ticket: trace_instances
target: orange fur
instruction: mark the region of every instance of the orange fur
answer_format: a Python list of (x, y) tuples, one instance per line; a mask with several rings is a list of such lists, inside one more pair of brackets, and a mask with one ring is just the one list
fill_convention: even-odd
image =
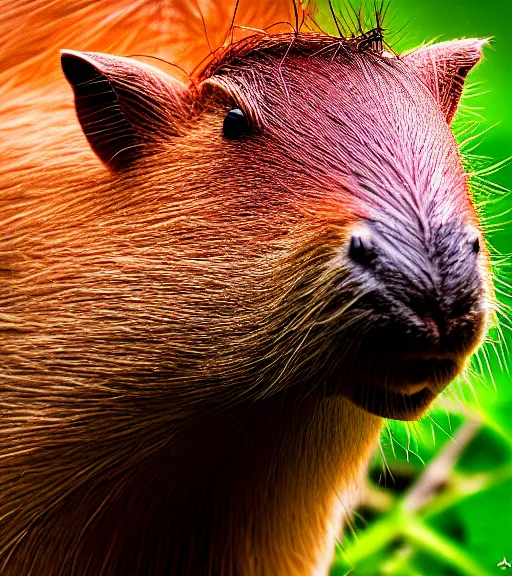
[[(131, 54), (144, 54), (161, 58), (189, 73), (215, 50), (232, 41), (270, 27), (271, 33), (290, 32), (296, 25), (293, 0), (253, 2), (231, 0), (220, 2), (212, 0), (174, 0), (170, 2), (159, 0), (68, 0), (64, 3), (60, 0), (8, 0), (3, 5), (0, 41), (0, 71), (4, 80), (14, 73), (18, 82), (35, 82), (47, 84), (49, 80), (57, 80), (61, 72), (54, 52), (63, 47), (77, 50), (103, 52), (127, 56)], [(314, 14), (314, 3), (310, 1), (305, 9), (298, 5), (299, 26), (311, 27), (311, 20), (306, 20), (306, 14)], [(180, 78), (180, 70), (151, 59), (151, 64), (161, 67)]]
[[(7, 576), (229, 575), (237, 576), (326, 574), (344, 515), (377, 442), (382, 420), (343, 398), (314, 387), (317, 372), (331, 361), (339, 334), (327, 325), (340, 311), (325, 308), (344, 275), (341, 251), (360, 215), (341, 190), (351, 184), (328, 171), (296, 175), (304, 195), (295, 199), (280, 165), (266, 165), (274, 150), (257, 163), (251, 153), (227, 144), (218, 134), (236, 93), (203, 76), (217, 64), (210, 51), (228, 41), (235, 3), (139, 1), (7, 2), (0, 26), (1, 99), (0, 104), (0, 360), (0, 571)], [(73, 97), (59, 70), (57, 52), (60, 48), (161, 56), (191, 73), (201, 61), (192, 81), (174, 85), (191, 97), (190, 118), (159, 105), (159, 130), (147, 137), (144, 153), (126, 169), (103, 165), (94, 154), (77, 121)], [(292, 2), (240, 3), (235, 24), (260, 29), (278, 22), (296, 22)], [(435, 109), (444, 154), (453, 160), (457, 156), (443, 116)], [(461, 212), (469, 212), (464, 175), (454, 170)], [(427, 90), (401, 62), (395, 64), (433, 109)], [(339, 42), (319, 35), (315, 41), (339, 49)], [(360, 312), (346, 321), (363, 322), (369, 317)], [(253, 33), (242, 26), (234, 31), (237, 38)], [(287, 23), (273, 27), (272, 32), (291, 32)], [(276, 43), (288, 45), (295, 37), (279, 36)], [(138, 92), (151, 94), (150, 80)], [(378, 74), (389, 64), (378, 61)]]
[[(4, 575), (20, 576), (157, 574), (158, 567), (133, 569), (142, 560), (135, 553), (144, 535), (128, 526), (142, 527), (148, 539), (155, 529), (154, 516), (172, 509), (192, 541), (185, 519), (193, 514), (190, 508), (176, 513), (176, 502), (146, 496), (166, 493), (183, 474), (205, 494), (217, 475), (231, 492), (215, 496), (216, 508), (210, 512), (230, 519), (231, 525), (219, 525), (207, 536), (213, 559), (210, 574), (240, 575), (325, 573), (331, 560), (342, 514), (351, 506), (359, 478), (380, 434), (380, 420), (340, 398), (329, 405), (311, 400), (291, 412), (277, 399), (263, 400), (251, 416), (249, 389), (242, 405), (235, 387), (223, 390), (186, 389), (204, 374), (214, 380), (232, 369), (233, 363), (253, 366), (264, 347), (270, 356), (289, 355), (303, 337), (301, 329), (286, 346), (264, 344), (269, 306), (276, 307), (276, 322), (291, 313), (287, 296), (290, 283), (301, 282), (301, 269), (289, 269), (295, 253), (313, 254), (320, 249), (317, 230), (298, 227), (292, 236), (281, 235), (273, 222), (268, 228), (265, 210), (251, 226), (224, 226), (239, 209), (239, 189), (230, 194), (210, 189), (198, 197), (199, 177), (192, 172), (199, 141), (210, 141), (211, 158), (203, 166), (219, 167), (224, 161), (213, 145), (219, 118), (207, 117), (201, 128), (178, 143), (180, 163), (162, 174), (142, 168), (128, 178), (107, 172), (90, 149), (77, 125), (70, 90), (61, 82), (42, 88), (14, 89), (2, 100), (0, 138), (5, 151), (0, 168), (2, 228), (0, 288), (2, 296), (2, 406), (10, 406), (2, 421), (1, 499), (0, 556)], [(235, 289), (242, 274), (252, 280), (226, 299), (223, 309), (211, 309), (209, 322), (218, 328), (203, 341), (188, 337), (204, 331), (206, 318), (197, 315), (192, 292), (207, 292), (222, 300), (226, 279), (225, 263), (238, 253), (229, 270)], [(171, 442), (200, 419), (197, 411), (216, 412), (223, 404), (226, 418), (215, 417), (202, 433), (200, 426), (174, 456)], [(192, 364), (173, 377), (173, 368), (180, 368), (181, 347), (192, 355)], [(266, 492), (242, 481), (248, 474), (265, 478)], [(151, 372), (157, 366), (169, 375), (165, 386), (152, 381)], [(255, 514), (262, 505), (267, 508), (264, 533), (255, 532), (260, 520)], [(126, 363), (134, 357), (139, 371), (149, 376), (144, 383)], [(271, 272), (280, 259), (284, 267), (282, 282)], [(257, 316), (242, 304), (247, 301), (260, 302)], [(294, 464), (281, 470), (272, 454)], [(314, 478), (303, 472), (305, 460), (315, 468)], [(126, 515), (139, 497), (145, 508)], [(197, 557), (205, 556), (203, 536), (199, 536)], [(150, 162), (165, 165), (166, 151)], [(156, 469), (155, 458), (167, 460), (167, 466)], [(205, 506), (200, 495), (194, 492), (198, 510)], [(251, 326), (252, 342), (244, 342), (247, 326)], [(327, 422), (338, 422), (338, 427), (323, 430)], [(213, 359), (208, 364), (198, 363), (205, 354)], [(54, 359), (38, 352), (53, 349)], [(232, 478), (223, 478), (226, 461)], [(201, 465), (187, 459), (191, 451)], [(282, 437), (280, 423), (289, 422)], [(326, 433), (333, 441), (323, 445)], [(221, 228), (224, 243), (217, 241)], [(225, 271), (216, 279), (216, 269)]]

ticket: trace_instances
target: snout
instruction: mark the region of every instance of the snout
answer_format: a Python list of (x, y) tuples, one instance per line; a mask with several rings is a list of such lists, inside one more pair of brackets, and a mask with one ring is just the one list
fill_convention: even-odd
[(471, 232), (461, 228), (455, 241), (444, 243), (440, 240), (429, 246), (409, 238), (387, 238), (373, 230), (354, 233), (347, 245), (348, 267), (362, 294), (358, 305), (367, 312), (366, 317), (372, 319), (361, 331), (355, 361), (358, 375), (347, 394), (355, 402), (369, 411), (383, 416), (400, 419), (416, 419), (428, 405), (463, 369), (468, 358), (483, 338), (487, 322), (486, 281), (480, 248)]
[(404, 376), (395, 380), (403, 382), (404, 386), (426, 380), (429, 373), (438, 382), (450, 380), (454, 377), (452, 366), (462, 369), (466, 360), (481, 341), (485, 329), (487, 317), (484, 296), (480, 287), (476, 286), (473, 293), (466, 295), (464, 303), (460, 300), (453, 302), (438, 295), (429, 294), (422, 298), (421, 308), (412, 302), (406, 290), (399, 299), (386, 293), (368, 296), (366, 305), (371, 307), (376, 319), (375, 325), (368, 335), (368, 345), (401, 365), (402, 369), (397, 371)]

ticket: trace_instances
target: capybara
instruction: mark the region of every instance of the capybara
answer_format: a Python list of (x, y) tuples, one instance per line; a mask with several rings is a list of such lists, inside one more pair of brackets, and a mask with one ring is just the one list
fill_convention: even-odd
[(342, 37), (327, 35), (315, 24), (315, 4), (229, 2), (34, 0), (6, 2), (1, 25), (0, 180), (0, 573), (7, 576), (283, 576), (326, 575), (344, 514), (350, 509), (385, 418), (415, 420), (461, 370), (486, 333), (493, 301), (489, 258), (451, 126), (467, 74), (481, 58), (484, 41), (469, 39), (433, 44), (399, 56), (386, 46), (379, 17), (375, 28)]

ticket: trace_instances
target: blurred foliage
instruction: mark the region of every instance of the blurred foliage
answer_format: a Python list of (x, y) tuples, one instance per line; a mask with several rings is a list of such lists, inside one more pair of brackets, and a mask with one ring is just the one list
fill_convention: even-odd
[[(400, 53), (432, 40), (440, 41), (465, 37), (491, 37), (490, 45), (485, 47), (485, 60), (471, 73), (454, 127), (455, 134), (464, 152), (467, 165), (493, 257), (496, 289), (503, 313), (498, 316), (500, 328), (494, 328), (482, 350), (476, 355), (466, 376), (452, 385), (421, 422), (411, 424), (390, 421), (381, 438), (381, 449), (373, 459), (367, 484), (363, 487), (360, 507), (346, 526), (330, 576), (358, 575), (365, 576), (483, 576), (503, 573), (512, 575), (512, 547), (512, 389), (508, 366), (511, 340), (506, 307), (511, 305), (507, 258), (512, 245), (512, 196), (506, 192), (512, 188), (512, 102), (512, 0), (483, 2), (479, 0), (391, 0), (384, 23), (386, 38), (393, 50)], [(320, 20), (325, 31), (335, 34), (328, 0), (316, 0), (323, 15)], [(333, 6), (348, 10), (346, 2), (333, 0)]]

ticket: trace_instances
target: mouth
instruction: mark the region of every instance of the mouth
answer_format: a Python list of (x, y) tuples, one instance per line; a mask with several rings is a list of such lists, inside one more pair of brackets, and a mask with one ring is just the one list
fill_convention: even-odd
[(403, 357), (389, 360), (380, 364), (379, 368), (366, 375), (365, 379), (344, 393), (351, 401), (368, 412), (387, 418), (399, 420), (417, 420), (435, 398), (457, 375), (461, 369), (461, 364), (452, 358), (438, 357)]

